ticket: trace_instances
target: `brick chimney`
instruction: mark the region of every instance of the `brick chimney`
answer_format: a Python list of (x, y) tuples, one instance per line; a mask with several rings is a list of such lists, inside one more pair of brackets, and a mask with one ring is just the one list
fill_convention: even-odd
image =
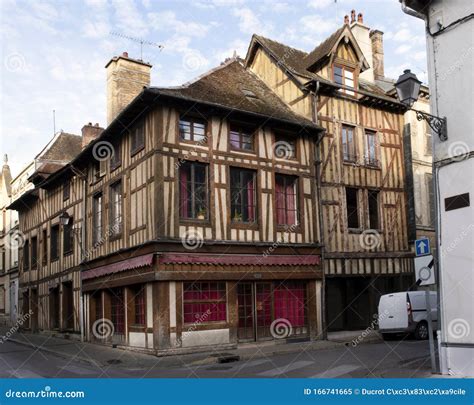
[(129, 57), (126, 51), (120, 56), (114, 57), (109, 61), (105, 67), (107, 71), (107, 125), (109, 125), (126, 106), (142, 91), (144, 86), (150, 86), (150, 71), (153, 66), (140, 60), (133, 59)]
[(94, 125), (90, 122), (82, 127), (82, 149), (84, 149), (89, 143), (100, 135), (104, 129), (104, 128), (100, 127), (98, 123)]
[(373, 62), (372, 60), (374, 75), (375, 79), (382, 79), (384, 76), (384, 61), (383, 38), (383, 32), (379, 30), (373, 30), (370, 32), (370, 36), (372, 48), (372, 54)]

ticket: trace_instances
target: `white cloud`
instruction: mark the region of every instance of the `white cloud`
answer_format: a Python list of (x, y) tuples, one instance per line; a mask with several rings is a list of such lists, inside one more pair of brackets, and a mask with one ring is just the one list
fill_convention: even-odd
[(205, 37), (210, 29), (216, 23), (211, 23), (207, 25), (190, 21), (184, 21), (177, 19), (176, 14), (171, 11), (163, 11), (165, 12), (153, 13), (149, 13), (147, 17), (148, 17), (150, 24), (154, 29), (174, 32), (184, 36), (197, 37)]
[(332, 32), (338, 28), (337, 24), (333, 21), (322, 17), (319, 15), (309, 15), (301, 18), (300, 21), (300, 29), (307, 35), (309, 34), (318, 36), (328, 34)]
[(402, 44), (395, 49), (395, 53), (399, 55), (404, 54), (411, 50), (411, 45), (406, 44)]
[(88, 38), (106, 38), (110, 33), (110, 28), (109, 24), (105, 21), (95, 20), (97, 21), (92, 21), (84, 20), (83, 30), (84, 36)]
[(122, 30), (124, 34), (136, 37), (144, 37), (148, 32), (148, 26), (147, 22), (132, 0), (113, 0), (112, 3), (114, 7), (117, 27)]
[(215, 62), (218, 63), (224, 62), (226, 58), (232, 57), (235, 51), (239, 57), (245, 58), (248, 46), (248, 42), (241, 39), (236, 39), (230, 43), (228, 47), (222, 50), (215, 52)]
[(308, 2), (308, 6), (312, 8), (320, 10), (324, 9), (332, 4), (336, 3), (333, 1), (335, 0), (311, 0)]
[(249, 8), (237, 8), (233, 10), (233, 15), (239, 18), (239, 28), (242, 33), (247, 34), (252, 34), (256, 33), (266, 35), (272, 31), (272, 27), (271, 24), (266, 24), (260, 20), (256, 14)]

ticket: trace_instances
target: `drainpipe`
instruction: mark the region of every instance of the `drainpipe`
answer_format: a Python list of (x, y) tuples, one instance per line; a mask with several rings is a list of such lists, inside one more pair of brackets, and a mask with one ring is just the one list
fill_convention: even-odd
[(420, 19), (425, 20), (426, 16), (425, 15), (414, 10), (410, 8), (406, 5), (406, 0), (401, 0), (401, 8), (404, 13)]
[[(324, 134), (321, 132), (316, 144), (316, 160), (315, 164), (316, 174), (316, 183), (318, 207), (318, 216), (321, 251), (321, 264), (322, 274), (321, 297), (321, 315), (322, 337), (325, 341), (327, 339), (326, 318), (326, 300), (325, 287), (326, 289), (325, 277), (324, 244), (322, 243), (323, 239), (323, 230), (324, 232), (321, 196), (321, 168), (320, 147)], [(312, 94), (313, 106), (313, 120), (317, 125), (318, 121), (318, 114), (317, 105), (319, 89), (320, 85), (319, 81), (315, 81), (315, 90)]]

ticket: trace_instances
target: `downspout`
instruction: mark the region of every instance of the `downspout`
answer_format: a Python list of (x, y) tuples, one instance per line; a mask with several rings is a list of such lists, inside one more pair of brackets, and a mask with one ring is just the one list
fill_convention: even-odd
[[(327, 339), (326, 317), (326, 295), (325, 268), (324, 251), (325, 247), (323, 241), (323, 221), (321, 191), (321, 169), (320, 146), (325, 132), (321, 132), (318, 136), (318, 139), (316, 145), (316, 159), (315, 163), (316, 177), (316, 183), (318, 210), (318, 216), (321, 252), (322, 285), (321, 288), (321, 309), (322, 337), (323, 341)], [(311, 92), (312, 97), (313, 109), (312, 113), (313, 115), (313, 121), (316, 125), (318, 122), (318, 112), (317, 108), (318, 96), (320, 85), (319, 81), (315, 81), (315, 88), (314, 92)]]
[(86, 217), (87, 209), (86, 211), (87, 195), (87, 175), (85, 175), (83, 179), (83, 197), (82, 218), (83, 222), (81, 232), (81, 259), (79, 273), (80, 292), (79, 290), (80, 298), (80, 324), (81, 342), (84, 342), (84, 337), (85, 333), (84, 326), (84, 301), (82, 281), (82, 263), (86, 260), (86, 255), (84, 250), (86, 234), (86, 225), (87, 221)]
[(406, 0), (401, 0), (401, 8), (404, 13), (420, 19), (425, 20), (426, 16), (425, 15), (414, 10), (410, 8), (406, 5)]

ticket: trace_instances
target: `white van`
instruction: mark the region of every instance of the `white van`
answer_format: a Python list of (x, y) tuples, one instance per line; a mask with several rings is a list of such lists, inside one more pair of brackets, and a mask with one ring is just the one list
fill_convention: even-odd
[[(428, 329), (426, 305), (425, 291), (409, 291), (407, 292), (400, 292), (383, 295), (380, 298), (378, 309), (378, 328), (384, 339), (391, 338), (394, 334), (405, 333), (413, 333), (416, 339), (422, 340), (428, 338)], [(437, 328), (437, 292), (429, 292), (433, 325), (433, 331)]]

